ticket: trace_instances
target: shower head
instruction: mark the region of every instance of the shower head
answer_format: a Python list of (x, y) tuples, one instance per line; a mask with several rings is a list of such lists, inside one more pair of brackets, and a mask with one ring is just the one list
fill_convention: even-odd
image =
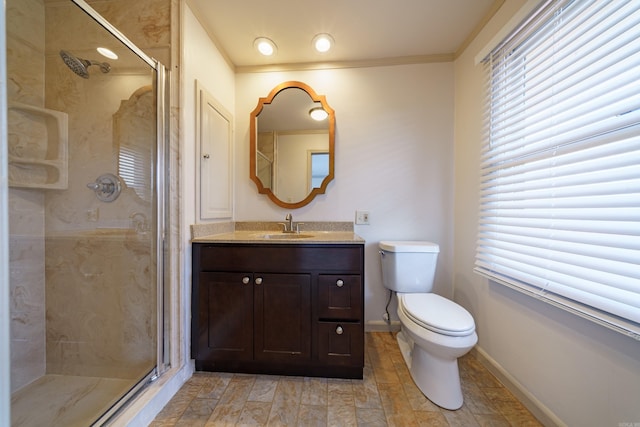
[(83, 78), (88, 79), (89, 78), (88, 67), (95, 65), (99, 66), (100, 70), (104, 73), (108, 73), (111, 68), (109, 64), (105, 62), (101, 62), (79, 58), (64, 50), (60, 50), (60, 55), (65, 64), (76, 74)]

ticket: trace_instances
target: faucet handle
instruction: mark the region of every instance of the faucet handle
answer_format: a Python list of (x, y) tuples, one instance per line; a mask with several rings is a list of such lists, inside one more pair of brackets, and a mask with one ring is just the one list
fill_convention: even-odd
[(283, 232), (286, 232), (287, 230), (287, 225), (288, 224), (279, 222), (278, 225), (281, 225), (283, 228)]
[(296, 233), (299, 234), (300, 232), (300, 225), (304, 225), (304, 223), (299, 222), (297, 223), (296, 224)]

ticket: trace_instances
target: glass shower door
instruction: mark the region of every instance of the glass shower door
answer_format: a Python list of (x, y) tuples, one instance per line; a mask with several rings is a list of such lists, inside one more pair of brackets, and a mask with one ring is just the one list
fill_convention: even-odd
[(12, 426), (89, 425), (105, 418), (124, 397), (156, 374), (159, 353), (159, 308), (162, 296), (158, 271), (162, 261), (159, 251), (162, 222), (158, 220), (160, 193), (156, 171), (159, 163), (158, 71), (73, 2), (44, 2), (36, 0), (7, 0), (7, 57), (8, 79), (10, 273)]

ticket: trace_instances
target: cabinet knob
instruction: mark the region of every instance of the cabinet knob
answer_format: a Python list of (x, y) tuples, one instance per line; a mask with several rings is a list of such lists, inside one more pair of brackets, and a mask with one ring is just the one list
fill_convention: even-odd
[(261, 285), (263, 280), (261, 277), (259, 277), (255, 279), (255, 284), (257, 285)]
[(337, 326), (336, 331), (336, 332), (338, 335), (342, 335), (344, 331), (342, 327), (341, 326)]
[(344, 281), (342, 279), (338, 279), (336, 283), (337, 287), (342, 287), (344, 285)]
[(209, 159), (210, 157), (210, 155), (208, 154), (204, 154), (203, 157), (205, 159)]
[(244, 276), (242, 280), (243, 284), (248, 284), (250, 282), (250, 278), (248, 276)]

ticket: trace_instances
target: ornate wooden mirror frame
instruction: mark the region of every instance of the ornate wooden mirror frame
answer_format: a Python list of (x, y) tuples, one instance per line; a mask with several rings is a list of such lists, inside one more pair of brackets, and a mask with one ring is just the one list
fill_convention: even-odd
[[(259, 98), (257, 107), (251, 112), (250, 119), (250, 178), (255, 182), (259, 193), (267, 195), (276, 205), (286, 208), (293, 209), (302, 207), (308, 204), (319, 194), (324, 194), (329, 183), (334, 178), (335, 114), (334, 110), (327, 104), (325, 96), (316, 94), (312, 88), (304, 83), (295, 81), (288, 81), (277, 86), (264, 98)], [(259, 152), (259, 134), (258, 117), (268, 105), (271, 110), (276, 107), (272, 103), (277, 95), (286, 90), (298, 89), (304, 91), (310, 99), (309, 106), (320, 106), (328, 115), (326, 120), (327, 124), (325, 128), (328, 133), (328, 172), (319, 187), (314, 186), (308, 190), (308, 194), (300, 200), (284, 201), (272, 191), (273, 174), (273, 164), (268, 164), (269, 159), (263, 160), (264, 155)], [(310, 108), (305, 107), (304, 111), (286, 112), (278, 112), (279, 119), (286, 118), (286, 121), (293, 122), (295, 116), (308, 116)], [(268, 177), (261, 177), (258, 168), (264, 169), (272, 168)], [(268, 163), (264, 166), (260, 164), (264, 162)], [(274, 148), (274, 157), (277, 157)], [(263, 182), (264, 178), (267, 182)]]

